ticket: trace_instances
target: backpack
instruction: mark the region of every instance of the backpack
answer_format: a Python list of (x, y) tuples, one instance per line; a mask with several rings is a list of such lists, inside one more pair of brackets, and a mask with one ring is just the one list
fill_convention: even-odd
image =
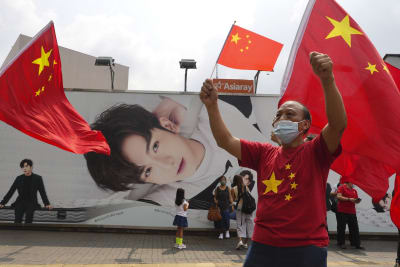
[(243, 203), (241, 211), (246, 214), (252, 214), (256, 208), (256, 202), (252, 195), (250, 193), (246, 188), (245, 192), (239, 196), (237, 204), (238, 203), (240, 202), (240, 199), (243, 199)]

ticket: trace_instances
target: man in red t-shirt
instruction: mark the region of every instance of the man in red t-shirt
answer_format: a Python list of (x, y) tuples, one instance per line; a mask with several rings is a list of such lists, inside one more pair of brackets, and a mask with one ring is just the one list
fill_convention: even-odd
[(256, 266), (296, 266), (301, 267), (326, 266), (327, 248), (329, 240), (326, 228), (326, 207), (325, 194), (327, 178), (330, 166), (341, 151), (340, 141), (347, 124), (347, 119), (341, 95), (336, 86), (332, 69), (333, 64), (328, 55), (312, 52), (310, 56), (310, 62), (314, 72), (320, 79), (325, 96), (326, 112), (328, 122), (320, 134), (311, 141), (304, 143), (304, 138), (311, 124), (311, 116), (307, 108), (299, 102), (293, 101), (287, 101), (280, 106), (273, 122), (274, 134), (281, 146), (277, 147), (267, 143), (253, 142), (233, 137), (223, 122), (218, 106), (218, 94), (210, 79), (206, 80), (203, 84), (200, 95), (201, 100), (205, 104), (209, 116), (211, 129), (218, 145), (237, 158), (241, 165), (257, 171), (258, 206), (256, 211), (255, 226), (251, 244), (244, 265), (245, 267)]
[(343, 249), (346, 249), (345, 242), (345, 235), (346, 223), (349, 228), (349, 237), (351, 245), (359, 249), (364, 249), (360, 244), (360, 240), (358, 222), (357, 220), (355, 204), (359, 204), (361, 200), (358, 196), (357, 192), (354, 188), (348, 177), (342, 176), (340, 182), (342, 185), (338, 188), (337, 195), (338, 200), (337, 211), (337, 245)]

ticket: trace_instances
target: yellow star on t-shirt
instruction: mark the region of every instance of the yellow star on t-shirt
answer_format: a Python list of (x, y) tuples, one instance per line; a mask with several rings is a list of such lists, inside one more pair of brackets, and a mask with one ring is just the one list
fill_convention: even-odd
[(285, 165), (285, 169), (288, 170), (292, 169), (291, 168), (291, 165), (289, 163)]
[(291, 197), (290, 193), (286, 195), (285, 196), (285, 200), (290, 201), (292, 199), (292, 195)]
[(325, 39), (333, 38), (334, 37), (341, 36), (346, 43), (351, 47), (351, 35), (353, 34), (357, 34), (362, 35), (363, 33), (350, 26), (349, 16), (347, 14), (340, 22), (326, 16), (326, 17), (334, 27), (331, 32), (327, 35)]
[(290, 173), (289, 178), (292, 179), (295, 177), (295, 173)]
[(376, 64), (373, 65), (368, 62), (368, 67), (365, 68), (365, 69), (370, 71), (371, 75), (375, 72), (379, 72), (376, 68)]
[(232, 37), (231, 42), (235, 42), (236, 45), (240, 39), (241, 39), (238, 34), (237, 32), (234, 36), (233, 34)]
[(31, 63), (36, 64), (40, 65), (39, 66), (39, 71), (38, 75), (40, 75), (46, 65), (48, 68), (49, 64), (50, 66), (48, 58), (50, 57), (52, 50), (51, 48), (48, 52), (45, 52), (45, 51), (42, 45), (41, 50), (41, 57), (36, 59)]
[(276, 180), (274, 171), (273, 171), (269, 180), (263, 180), (262, 183), (266, 185), (266, 188), (264, 193), (262, 194), (266, 194), (271, 191), (275, 193), (278, 193), (278, 186), (284, 181), (282, 180)]
[(294, 181), (292, 184), (291, 182), (291, 189), (297, 189), (298, 183), (297, 185)]

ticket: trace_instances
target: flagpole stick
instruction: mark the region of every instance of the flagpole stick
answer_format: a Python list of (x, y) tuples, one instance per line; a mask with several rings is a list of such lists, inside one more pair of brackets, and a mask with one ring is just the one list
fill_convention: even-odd
[(254, 89), (254, 94), (256, 94), (257, 90), (259, 75), (261, 71), (259, 69), (254, 77), (254, 87), (255, 91)]
[(214, 67), (210, 76), (210, 79), (212, 79), (212, 77), (215, 71), (217, 64), (216, 62), (214, 66)]
[(221, 55), (221, 53), (223, 49), (224, 48), (229, 36), (231, 32), (233, 27), (235, 26), (236, 22), (235, 20), (231, 27), (226, 38), (222, 48), (220, 51), (219, 55), (216, 61), (216, 63), (211, 74), (210, 79), (212, 78), (212, 74), (213, 75), (218, 63), (218, 61)]

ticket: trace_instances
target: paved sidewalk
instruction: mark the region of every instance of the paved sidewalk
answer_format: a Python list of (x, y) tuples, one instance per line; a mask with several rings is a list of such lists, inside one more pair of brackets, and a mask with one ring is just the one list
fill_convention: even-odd
[[(10, 266), (14, 267), (26, 265), (50, 265), (55, 267), (80, 266), (84, 264), (88, 266), (137, 266), (180, 267), (195, 266), (199, 267), (236, 266), (241, 266), (245, 258), (245, 250), (234, 250), (237, 240), (233, 237), (226, 240), (219, 240), (209, 235), (188, 235), (184, 237), (184, 241), (187, 245), (187, 249), (181, 251), (173, 248), (174, 236), (163, 234), (101, 233), (70, 232), (34, 231), (20, 230), (0, 230), (0, 266)], [(362, 242), (366, 248), (365, 252), (353, 249), (339, 250), (333, 245), (329, 247), (328, 260), (328, 266), (382, 266), (393, 267), (396, 254), (397, 243), (393, 241), (383, 241), (367, 240)]]

